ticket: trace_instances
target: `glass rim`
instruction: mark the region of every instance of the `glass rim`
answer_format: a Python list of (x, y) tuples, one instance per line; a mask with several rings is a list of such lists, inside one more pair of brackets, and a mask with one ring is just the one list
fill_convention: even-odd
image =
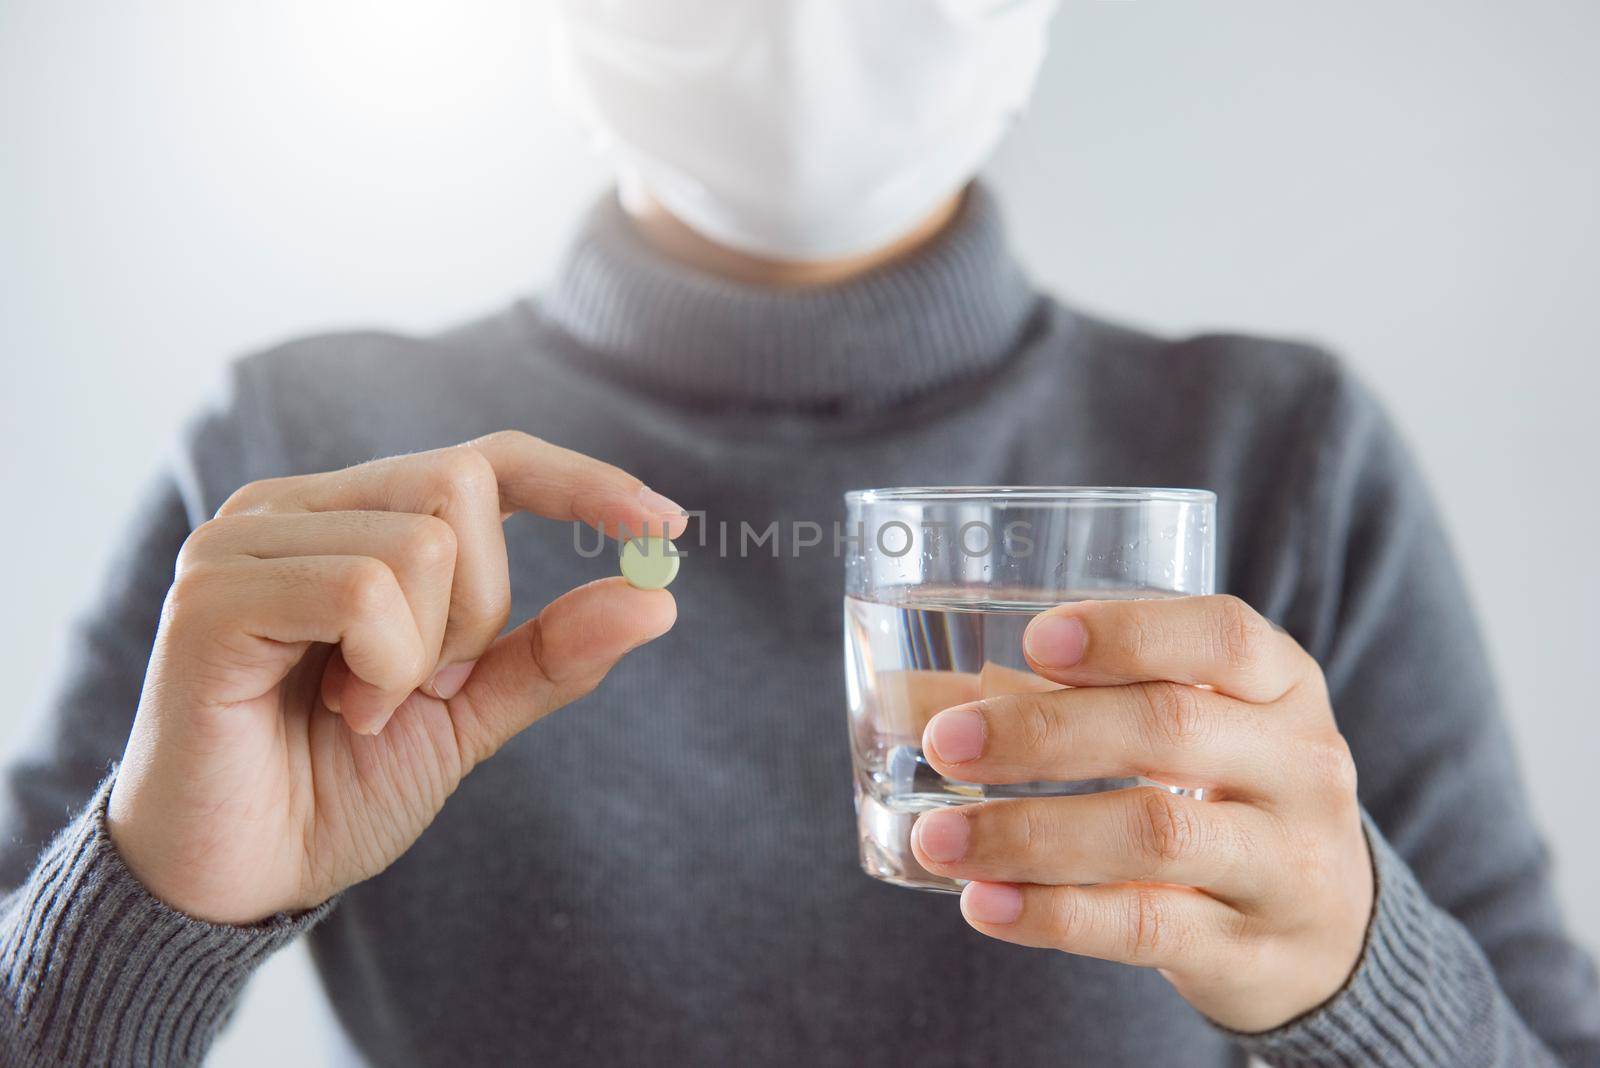
[(852, 504), (883, 502), (898, 503), (940, 503), (964, 501), (1040, 504), (1065, 503), (1154, 503), (1158, 502), (1204, 504), (1214, 504), (1217, 496), (1212, 490), (1170, 487), (1065, 486), (957, 486), (925, 487), (889, 487), (852, 490), (844, 494), (845, 502)]

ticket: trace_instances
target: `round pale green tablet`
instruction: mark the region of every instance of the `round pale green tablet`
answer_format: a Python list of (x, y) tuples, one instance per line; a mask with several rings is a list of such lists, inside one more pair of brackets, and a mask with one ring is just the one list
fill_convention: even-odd
[(680, 559), (671, 541), (658, 537), (628, 539), (623, 545), (620, 554), (620, 570), (625, 579), (635, 588), (652, 590), (665, 588), (674, 580), (679, 571)]

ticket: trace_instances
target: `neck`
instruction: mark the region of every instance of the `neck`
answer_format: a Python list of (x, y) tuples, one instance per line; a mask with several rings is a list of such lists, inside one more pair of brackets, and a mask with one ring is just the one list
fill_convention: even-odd
[(843, 284), (785, 289), (743, 284), (685, 265), (650, 241), (614, 195), (601, 199), (575, 238), (537, 312), (562, 339), (562, 351), (595, 371), (666, 400), (679, 399), (711, 410), (823, 414), (884, 408), (996, 371), (1015, 356), (1047, 308), (1007, 249), (997, 205), (990, 191), (975, 183), (962, 198), (960, 209), (936, 239), (902, 258)]
[(732, 281), (775, 288), (800, 288), (834, 285), (887, 265), (923, 247), (940, 234), (957, 214), (966, 191), (952, 195), (913, 229), (885, 246), (854, 256), (818, 261), (789, 261), (768, 259), (746, 254), (706, 239), (674, 216), (644, 189), (630, 188), (625, 183), (622, 204), (637, 232), (651, 245), (671, 259)]

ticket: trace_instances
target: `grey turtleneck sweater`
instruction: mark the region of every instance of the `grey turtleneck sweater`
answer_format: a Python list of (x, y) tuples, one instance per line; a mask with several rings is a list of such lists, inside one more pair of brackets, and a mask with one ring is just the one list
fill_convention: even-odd
[[(325, 989), (352, 1043), (374, 1065), (632, 1064), (1226, 1065), (1253, 1053), (1276, 1064), (1415, 1066), (1600, 1064), (1600, 992), (1593, 967), (1564, 931), (1470, 606), (1437, 515), (1402, 442), (1372, 398), (1335, 359), (1306, 347), (1231, 336), (1165, 340), (1096, 321), (1034, 293), (1007, 252), (994, 205), (979, 188), (949, 233), (910, 259), (838, 287), (786, 293), (741, 287), (665, 262), (640, 243), (609, 200), (593, 213), (547, 296), (433, 338), (359, 332), (304, 340), (236, 363), (217, 402), (195, 420), (126, 535), (123, 552), (78, 630), (38, 734), (5, 778), (0, 925), (0, 1060), (7, 1064), (186, 1064), (200, 1059), (255, 965), (290, 938), (308, 937)], [(630, 655), (593, 696), (528, 730), (470, 776), (420, 841), (388, 870), (315, 912), (236, 929), (195, 922), (154, 901), (122, 865), (102, 826), (106, 784), (127, 736), (175, 555), (188, 532), (242, 483), (444, 445), (511, 426), (619, 464), (717, 524), (833, 523), (847, 488), (904, 484), (1111, 484), (1207, 487), (1219, 494), (1220, 584), (1283, 626), (1319, 660), (1357, 763), (1377, 870), (1377, 905), (1358, 970), (1325, 1006), (1270, 1034), (1235, 1036), (1208, 1024), (1152, 972), (990, 941), (965, 927), (953, 899), (878, 884), (857, 869), (840, 650), (841, 565), (828, 549), (692, 553), (676, 586), (681, 618), (671, 635)], [(564, 589), (615, 567), (575, 553), (571, 528), (517, 517), (507, 527), (517, 622)]]

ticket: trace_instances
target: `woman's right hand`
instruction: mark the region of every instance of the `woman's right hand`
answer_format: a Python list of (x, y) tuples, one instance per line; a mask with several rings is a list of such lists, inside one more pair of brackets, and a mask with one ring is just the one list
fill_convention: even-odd
[(622, 655), (671, 629), (677, 609), (669, 592), (637, 590), (614, 578), (573, 589), (503, 637), (511, 601), (502, 518), (519, 509), (618, 532), (680, 534), (686, 522), (679, 507), (615, 467), (510, 430), (447, 449), (382, 460), (335, 472), (262, 481), (244, 487), (186, 541), (166, 602), (136, 718), (108, 806), (108, 831), (130, 869), (158, 899), (200, 920), (240, 924), (315, 905), (384, 869), (417, 839), (467, 772), (530, 723), (593, 689)]

